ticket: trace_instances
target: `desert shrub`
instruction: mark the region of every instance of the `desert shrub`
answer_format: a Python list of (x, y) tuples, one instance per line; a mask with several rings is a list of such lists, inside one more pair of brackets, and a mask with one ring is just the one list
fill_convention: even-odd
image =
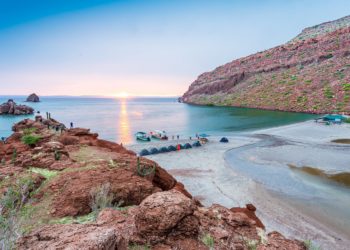
[(60, 152), (57, 150), (55, 150), (54, 153), (54, 157), (56, 161), (59, 161), (61, 158), (61, 152)]
[(118, 163), (115, 161), (116, 160), (110, 159), (108, 163), (108, 166), (112, 168), (114, 168), (118, 167)]
[(40, 168), (30, 168), (29, 170), (34, 173), (35, 173), (39, 174), (43, 176), (47, 179), (50, 179), (56, 176), (57, 176), (58, 172), (53, 170), (44, 169)]
[(75, 218), (70, 216), (57, 219), (54, 219), (49, 222), (51, 224), (71, 224), (75, 223), (80, 224), (84, 224), (91, 223), (95, 221), (97, 216), (97, 212), (95, 211), (92, 212), (86, 215), (75, 217)]
[(33, 180), (29, 177), (22, 177), (24, 178), (17, 179), (15, 183), (7, 189), (6, 193), (0, 197), (0, 248), (4, 250), (13, 249), (16, 241), (22, 234), (21, 223), (21, 211), (30, 197), (30, 192), (33, 190), (34, 184)]
[(347, 83), (343, 84), (343, 90), (346, 91), (350, 91), (350, 83)]
[(257, 240), (246, 240), (245, 243), (248, 249), (249, 250), (256, 250), (259, 243)]
[(101, 185), (101, 186), (93, 188), (90, 192), (90, 208), (94, 211), (99, 211), (105, 208), (114, 206), (113, 205), (114, 195), (110, 193), (110, 183), (105, 183)]
[(154, 173), (156, 168), (155, 164), (153, 167), (151, 167), (145, 166), (141, 164), (140, 159), (138, 156), (137, 161), (137, 174), (142, 177), (144, 177)]
[(17, 156), (17, 149), (15, 148), (14, 147), (13, 152), (11, 157), (11, 161), (13, 165), (14, 164), (16, 160)]
[(27, 128), (23, 129), (23, 134), (26, 135), (30, 135), (36, 131), (38, 129), (34, 128)]
[(312, 83), (312, 79), (307, 79), (309, 80), (305, 80), (306, 85), (307, 84), (311, 84)]
[(312, 241), (310, 240), (305, 240), (304, 242), (304, 246), (305, 245), (307, 250), (320, 250), (320, 247), (314, 245)]
[(149, 250), (152, 248), (148, 245), (141, 245), (137, 244), (133, 243), (135, 244), (130, 244), (128, 247), (129, 250)]
[(215, 242), (213, 237), (208, 233), (204, 235), (201, 239), (202, 242), (210, 249), (214, 249), (214, 244)]
[(328, 85), (325, 89), (324, 87), (324, 96), (330, 99), (334, 97), (334, 94), (332, 90)]
[(33, 146), (37, 144), (40, 141), (41, 137), (37, 135), (33, 135), (29, 134), (30, 135), (26, 135), (22, 136), (21, 141), (25, 144), (29, 146)]

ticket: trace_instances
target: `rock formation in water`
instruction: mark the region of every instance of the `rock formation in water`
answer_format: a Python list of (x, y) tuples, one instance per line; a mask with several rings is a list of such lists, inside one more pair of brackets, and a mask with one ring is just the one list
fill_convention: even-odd
[[(0, 157), (1, 161), (0, 174), (0, 200), (6, 201), (7, 208), (0, 210), (3, 225), (12, 225), (8, 227), (0, 227), (0, 243), (17, 241), (15, 249), (168, 249), (244, 249), (285, 249), (290, 250), (307, 249), (301, 241), (287, 239), (277, 232), (268, 233), (264, 232), (264, 226), (255, 214), (255, 206), (249, 205), (245, 208), (235, 208), (229, 209), (219, 205), (204, 207), (186, 191), (183, 185), (153, 161), (141, 157), (139, 162), (135, 153), (115, 143), (99, 139), (97, 134), (91, 133), (89, 129), (77, 128), (57, 132), (54, 128), (61, 125), (58, 122), (37, 117), (35, 121), (27, 119), (12, 126), (14, 133), (7, 139), (5, 144), (0, 144)], [(34, 146), (28, 146), (23, 138), (28, 136), (38, 138)], [(17, 232), (26, 232), (16, 241)], [(20, 231), (10, 231), (20, 225)], [(140, 171), (147, 169), (152, 171)]]
[(304, 29), (296, 38), (283, 45), (236, 60), (219, 67), (212, 71), (201, 74), (190, 86), (188, 90), (181, 99), (184, 102), (194, 104), (231, 106), (313, 113), (321, 113), (344, 112), (350, 115), (350, 15), (343, 18)]
[(40, 102), (40, 100), (38, 96), (34, 93), (33, 93), (27, 97), (26, 101), (29, 102)]
[(34, 109), (28, 106), (24, 105), (18, 105), (11, 99), (10, 98), (7, 102), (0, 105), (0, 115), (4, 114), (21, 115), (29, 114), (33, 114), (34, 110)]

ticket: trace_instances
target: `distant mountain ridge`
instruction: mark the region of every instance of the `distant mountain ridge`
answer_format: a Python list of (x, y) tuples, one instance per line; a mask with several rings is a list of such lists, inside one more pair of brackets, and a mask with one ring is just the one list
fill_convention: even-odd
[(213, 105), (247, 107), (275, 110), (315, 113), (323, 113), (342, 112), (350, 114), (350, 15), (337, 20), (320, 24), (303, 30), (298, 36), (285, 44), (245, 57), (238, 59), (217, 68), (212, 71), (201, 74), (190, 86), (188, 90), (181, 98), (182, 102), (204, 105)]

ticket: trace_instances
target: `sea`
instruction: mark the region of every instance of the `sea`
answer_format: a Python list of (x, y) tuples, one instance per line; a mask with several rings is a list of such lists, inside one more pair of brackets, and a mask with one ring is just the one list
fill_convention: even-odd
[[(169, 137), (178, 135), (182, 138), (187, 138), (198, 133), (205, 133), (211, 135), (224, 135), (227, 133), (249, 131), (294, 123), (312, 119), (314, 115), (298, 113), (271, 111), (244, 108), (226, 107), (198, 106), (181, 103), (177, 102), (177, 97), (157, 98), (153, 97), (121, 98), (81, 97), (60, 96), (42, 97), (40, 102), (36, 103), (25, 103), (26, 96), (0, 96), (0, 103), (6, 102), (10, 98), (14, 99), (17, 104), (24, 104), (32, 107), (44, 117), (46, 116), (46, 112), (51, 112), (51, 117), (63, 123), (68, 127), (71, 121), (75, 127), (90, 128), (92, 132), (98, 133), (100, 138), (125, 144), (136, 143), (134, 133), (141, 131), (148, 132), (155, 130), (159, 130), (166, 131)], [(36, 114), (23, 116), (0, 115), (0, 137), (7, 137), (12, 133), (11, 128), (13, 124), (25, 118), (29, 118), (33, 119)]]

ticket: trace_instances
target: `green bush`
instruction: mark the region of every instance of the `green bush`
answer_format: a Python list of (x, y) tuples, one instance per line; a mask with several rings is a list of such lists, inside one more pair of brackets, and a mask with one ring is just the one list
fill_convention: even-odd
[(214, 244), (215, 242), (213, 237), (208, 233), (204, 235), (201, 239), (202, 242), (210, 249), (214, 249)]
[(350, 123), (350, 118), (346, 118), (344, 121), (344, 122), (349, 123)]
[(34, 128), (27, 128), (23, 129), (24, 136), (25, 135), (30, 135), (36, 131), (38, 129)]
[(30, 168), (29, 170), (34, 173), (35, 173), (39, 174), (43, 176), (47, 179), (50, 179), (56, 176), (58, 173), (57, 171), (44, 169), (38, 168)]
[(49, 222), (51, 224), (71, 224), (75, 223), (80, 224), (84, 224), (91, 223), (95, 221), (97, 216), (97, 212), (95, 211), (86, 215), (75, 217), (65, 217), (57, 219), (54, 219)]
[(320, 250), (320, 247), (314, 245), (312, 241), (310, 240), (306, 240), (305, 239), (304, 244), (307, 250)]
[(30, 193), (34, 187), (34, 181), (29, 177), (24, 177), (17, 180), (12, 186), (8, 187), (7, 191), (0, 199), (0, 245), (1, 249), (14, 249), (15, 241), (22, 235), (21, 220), (21, 211), (30, 197)]
[(134, 244), (130, 244), (128, 247), (129, 250), (149, 250), (152, 248), (148, 245), (144, 245)]
[(34, 135), (28, 134), (23, 136), (22, 135), (21, 141), (25, 144), (29, 146), (33, 146), (37, 144), (40, 141), (41, 137), (37, 135)]
[(334, 96), (334, 94), (332, 90), (329, 86), (328, 86), (324, 88), (324, 93), (325, 97), (330, 98), (328, 99), (332, 99)]
[(344, 83), (343, 86), (343, 90), (346, 91), (350, 91), (350, 83)]

